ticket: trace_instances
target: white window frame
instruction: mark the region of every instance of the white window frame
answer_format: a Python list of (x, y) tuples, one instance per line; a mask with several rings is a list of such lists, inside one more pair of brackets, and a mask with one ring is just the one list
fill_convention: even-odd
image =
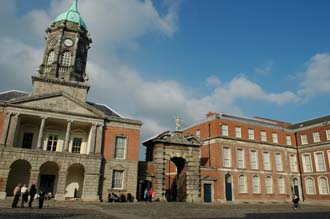
[(247, 193), (247, 186), (246, 179), (246, 175), (241, 175), (238, 177), (239, 189), (239, 193)]
[(254, 129), (252, 128), (248, 128), (248, 139), (251, 140), (255, 140), (254, 133)]
[(229, 126), (226, 124), (222, 124), (221, 126), (222, 136), (228, 136), (229, 132)]
[[(237, 168), (244, 169), (245, 167), (245, 153), (244, 149), (241, 148), (237, 148)], [(239, 153), (243, 153), (240, 155), (242, 156), (240, 160)]]
[[(312, 172), (313, 170), (312, 161), (311, 154), (309, 153), (304, 153), (300, 156), (302, 156), (303, 166), (304, 172)], [(309, 166), (306, 165), (306, 161), (305, 158), (308, 157), (309, 157), (310, 168), (311, 169), (306, 169), (309, 168)]]
[[(250, 157), (251, 169), (256, 170), (260, 169), (259, 168), (258, 163), (258, 151), (256, 150), (250, 150)], [(255, 162), (252, 160), (252, 156), (253, 158), (252, 154), (254, 154), (255, 152)], [(253, 164), (255, 163), (255, 165)]]
[(301, 140), (301, 144), (304, 145), (308, 144), (308, 139), (306, 134), (300, 136)]
[(291, 172), (298, 172), (297, 162), (297, 158), (296, 154), (289, 154), (290, 168)]
[[(126, 155), (127, 151), (128, 140), (127, 136), (123, 136), (117, 135), (119, 136), (115, 136), (115, 140), (114, 155), (114, 159), (122, 160), (126, 159)], [(125, 146), (123, 150), (123, 157), (119, 157), (118, 154), (117, 150), (121, 149), (123, 148), (118, 148), (117, 145), (117, 139), (124, 139), (125, 141), (125, 145), (123, 146)]]
[(235, 137), (240, 138), (242, 137), (241, 132), (241, 127), (236, 126), (235, 129)]
[[(112, 179), (112, 188), (115, 189), (119, 189), (117, 190), (123, 189), (124, 181), (124, 171), (122, 170), (113, 170)], [(117, 173), (121, 173), (121, 184), (120, 182), (121, 186), (119, 187), (117, 187), (115, 180), (116, 180), (115, 178), (115, 174)]]
[(195, 135), (200, 138), (201, 137), (201, 133), (200, 129), (197, 129)]
[(272, 142), (274, 143), (278, 143), (278, 134), (274, 132), (272, 134)]
[(251, 191), (255, 194), (259, 194), (260, 192), (260, 176), (256, 175), (254, 175), (252, 179), (252, 188), (253, 186), (252, 190), (254, 191)]
[(320, 142), (320, 133), (318, 132), (313, 132), (313, 142), (315, 143)]
[(261, 140), (263, 142), (267, 142), (267, 132), (263, 130), (263, 131), (260, 132)]
[(275, 158), (276, 170), (279, 171), (283, 171), (283, 164), (282, 157), (282, 153), (278, 152), (276, 153), (275, 154)]
[(285, 194), (285, 180), (284, 176), (279, 176), (278, 179), (278, 190), (279, 194)]
[[(310, 177), (306, 177), (308, 178), (305, 178), (306, 194), (308, 194), (312, 195), (316, 194), (315, 185), (314, 179)], [(312, 185), (309, 185), (308, 186), (309, 179), (310, 181), (312, 184)], [(311, 189), (310, 191), (311, 187), (312, 186), (312, 191)]]
[[(328, 178), (325, 176), (322, 176), (318, 177), (318, 184), (319, 194), (324, 195), (328, 195), (329, 193), (329, 189)], [(324, 192), (324, 188), (322, 187), (323, 185), (321, 183), (321, 179), (324, 179), (326, 184), (325, 187), (326, 190)]]
[(329, 142), (330, 138), (330, 129), (327, 129), (326, 132), (326, 138)]
[[(232, 166), (231, 163), (231, 148), (229, 147), (224, 146), (222, 150), (223, 154), (223, 167), (230, 168)], [(225, 157), (225, 150), (226, 152), (228, 148), (228, 158)], [(226, 164), (226, 160), (228, 160), (228, 167)]]
[[(270, 157), (270, 152), (264, 151), (263, 154), (263, 162), (264, 170), (268, 171), (272, 170), (271, 158)], [(266, 156), (266, 155), (267, 153), (268, 158), (264, 156)]]
[(290, 135), (286, 135), (286, 144), (288, 145), (292, 145), (291, 136)]
[(272, 176), (266, 176), (265, 179), (265, 184), (266, 194), (273, 194), (273, 181)]
[[(325, 159), (323, 151), (318, 151), (314, 152), (314, 157), (315, 161), (316, 171), (321, 172), (327, 171), (326, 170)], [(320, 163), (319, 156), (317, 155), (321, 154), (323, 156), (321, 157), (322, 159)], [(324, 168), (321, 168), (322, 167)]]

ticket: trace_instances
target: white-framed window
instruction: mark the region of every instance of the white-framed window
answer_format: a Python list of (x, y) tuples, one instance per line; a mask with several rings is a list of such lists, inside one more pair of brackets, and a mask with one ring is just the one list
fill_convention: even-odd
[(196, 132), (196, 136), (200, 138), (201, 137), (201, 133), (200, 129), (197, 129)]
[(322, 194), (327, 194), (329, 193), (329, 189), (328, 182), (327, 178), (323, 176), (319, 177), (318, 179), (319, 193)]
[(238, 150), (237, 148), (237, 167), (240, 168), (245, 168), (245, 163), (244, 154), (244, 150), (239, 148)]
[(240, 138), (242, 137), (241, 132), (241, 127), (235, 127), (235, 137)]
[(313, 139), (314, 143), (320, 142), (320, 136), (319, 132), (313, 132)]
[(115, 143), (115, 149), (114, 158), (117, 159), (125, 159), (126, 155), (125, 157), (127, 145), (127, 137), (120, 136), (116, 136)]
[(305, 181), (306, 189), (306, 193), (309, 194), (315, 194), (315, 188), (314, 179), (312, 178), (306, 178)]
[(256, 175), (254, 176), (253, 177), (253, 193), (260, 193), (260, 177)]
[(56, 151), (58, 142), (58, 136), (56, 135), (51, 135), (48, 137), (47, 146), (47, 151)]
[(295, 154), (290, 154), (290, 159), (289, 157), (290, 161), (290, 168), (291, 172), (297, 172), (297, 158)]
[(77, 153), (79, 154), (81, 150), (82, 140), (82, 138), (74, 138), (72, 143), (72, 147), (71, 152), (73, 153)]
[(312, 172), (312, 169), (311, 156), (309, 153), (306, 153), (302, 155), (303, 164), (304, 172)]
[(55, 59), (55, 53), (53, 50), (49, 52), (47, 62), (47, 66), (51, 65), (51, 63), (52, 65)]
[(290, 134), (289, 136), (288, 134), (286, 137), (286, 144), (288, 145), (292, 145), (291, 138)]
[(271, 170), (271, 169), (270, 153), (269, 152), (263, 152), (263, 156), (264, 170)]
[(61, 66), (70, 66), (71, 64), (71, 57), (72, 59), (71, 54), (71, 52), (66, 51), (64, 52), (63, 53), (61, 59)]
[(278, 143), (278, 134), (276, 133), (272, 133), (272, 139), (273, 143)]
[(254, 129), (250, 128), (248, 130), (248, 139), (253, 140), (254, 140)]
[(222, 136), (228, 136), (228, 125), (226, 124), (222, 124), (221, 126), (222, 132)]
[(266, 192), (268, 194), (272, 194), (273, 192), (273, 181), (271, 176), (266, 176), (265, 180)]
[(330, 129), (327, 129), (326, 132), (326, 139), (329, 140), (330, 140)]
[(260, 135), (261, 133), (261, 141), (266, 142), (267, 140), (267, 135), (266, 131), (261, 131)]
[(226, 167), (231, 167), (231, 152), (229, 147), (223, 147), (223, 166)]
[(112, 188), (115, 189), (122, 189), (123, 187), (123, 171), (121, 170), (113, 170), (112, 184)]
[(280, 153), (276, 153), (275, 156), (276, 169), (277, 171), (281, 171), (283, 170), (282, 159), (282, 154)]
[(301, 135), (301, 144), (303, 145), (308, 144), (307, 135)]
[(251, 165), (251, 169), (255, 170), (258, 169), (258, 154), (256, 150), (251, 150), (250, 153), (250, 159)]
[(278, 179), (278, 190), (280, 194), (285, 194), (285, 180), (283, 176), (280, 176)]
[(240, 175), (239, 178), (239, 191), (240, 193), (244, 193), (248, 192), (246, 190), (246, 176), (244, 175)]
[(324, 171), (326, 170), (325, 167), (324, 155), (323, 152), (319, 151), (321, 152), (315, 152), (314, 154), (316, 165), (316, 170), (319, 171)]

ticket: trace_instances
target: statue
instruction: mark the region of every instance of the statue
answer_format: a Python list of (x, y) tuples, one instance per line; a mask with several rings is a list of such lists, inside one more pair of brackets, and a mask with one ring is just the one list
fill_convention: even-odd
[(181, 124), (183, 120), (178, 116), (175, 117), (176, 131), (179, 131), (181, 127)]

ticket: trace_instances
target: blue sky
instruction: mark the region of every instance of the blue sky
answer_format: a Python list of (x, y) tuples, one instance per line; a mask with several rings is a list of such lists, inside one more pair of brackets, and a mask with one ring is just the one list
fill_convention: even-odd
[[(297, 122), (329, 114), (330, 70), (330, 0), (324, 0), (196, 0), (140, 0), (101, 0), (95, 1), (79, 0), (79, 10), (86, 21), (93, 40), (92, 48), (89, 54), (88, 71), (90, 75), (91, 90), (89, 96), (90, 100), (107, 104), (126, 117), (143, 120), (142, 136), (143, 140), (161, 131), (174, 128), (174, 115), (182, 116), (185, 127), (203, 119), (208, 111), (214, 111), (247, 116), (257, 116), (292, 122)], [(0, 16), (0, 28), (7, 31), (0, 32), (0, 48), (3, 52), (0, 62), (1, 75), (0, 90), (15, 89), (31, 91), (30, 78), (41, 61), (44, 44), (44, 30), (58, 14), (69, 7), (73, 0), (3, 0)]]

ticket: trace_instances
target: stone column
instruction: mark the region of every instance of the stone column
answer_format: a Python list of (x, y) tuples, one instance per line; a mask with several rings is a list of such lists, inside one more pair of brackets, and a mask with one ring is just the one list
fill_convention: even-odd
[(10, 122), (9, 128), (8, 132), (6, 145), (10, 147), (14, 146), (15, 136), (18, 123), (19, 113), (15, 114), (13, 114), (15, 115), (11, 117)]
[(6, 142), (9, 128), (11, 116), (11, 113), (6, 113), (6, 117), (4, 123), (3, 131), (1, 135), (0, 141), (0, 145), (6, 145)]
[(96, 173), (86, 173), (85, 175), (84, 182), (82, 198), (83, 201), (99, 201), (98, 191), (100, 175)]
[(96, 124), (93, 124), (91, 128), (90, 143), (90, 147), (89, 154), (94, 154), (95, 152), (95, 146), (96, 140), (95, 142), (96, 138), (95, 140), (96, 134)]
[(43, 142), (43, 138), (44, 132), (45, 124), (47, 117), (42, 117), (42, 119), (39, 132), (37, 147), (37, 149), (42, 149)]
[(194, 203), (198, 203), (201, 201), (200, 196), (200, 181), (199, 162), (197, 161), (189, 161), (191, 162), (187, 162), (188, 168), (187, 166), (186, 185), (186, 202)]
[(153, 185), (153, 188), (155, 192), (155, 197), (160, 199), (160, 201), (166, 201), (166, 198), (164, 193), (163, 195), (163, 191), (165, 180), (165, 167), (163, 161), (164, 156), (163, 152), (163, 148), (159, 147), (155, 147), (154, 152), (154, 160), (153, 160), (155, 168), (155, 185)]
[(60, 171), (58, 175), (57, 187), (55, 196), (55, 200), (65, 200), (66, 186), (66, 180), (67, 172), (61, 171)]
[(97, 154), (101, 154), (103, 139), (103, 125), (98, 125), (96, 131), (96, 138), (95, 143), (96, 141), (95, 149), (95, 153)]
[(6, 193), (7, 182), (8, 178), (9, 170), (2, 170), (4, 169), (0, 170), (0, 200), (2, 200), (6, 199), (7, 194)]
[(64, 147), (64, 151), (67, 152), (69, 151), (69, 145), (71, 133), (71, 126), (73, 121), (68, 121), (67, 126), (65, 140)]

